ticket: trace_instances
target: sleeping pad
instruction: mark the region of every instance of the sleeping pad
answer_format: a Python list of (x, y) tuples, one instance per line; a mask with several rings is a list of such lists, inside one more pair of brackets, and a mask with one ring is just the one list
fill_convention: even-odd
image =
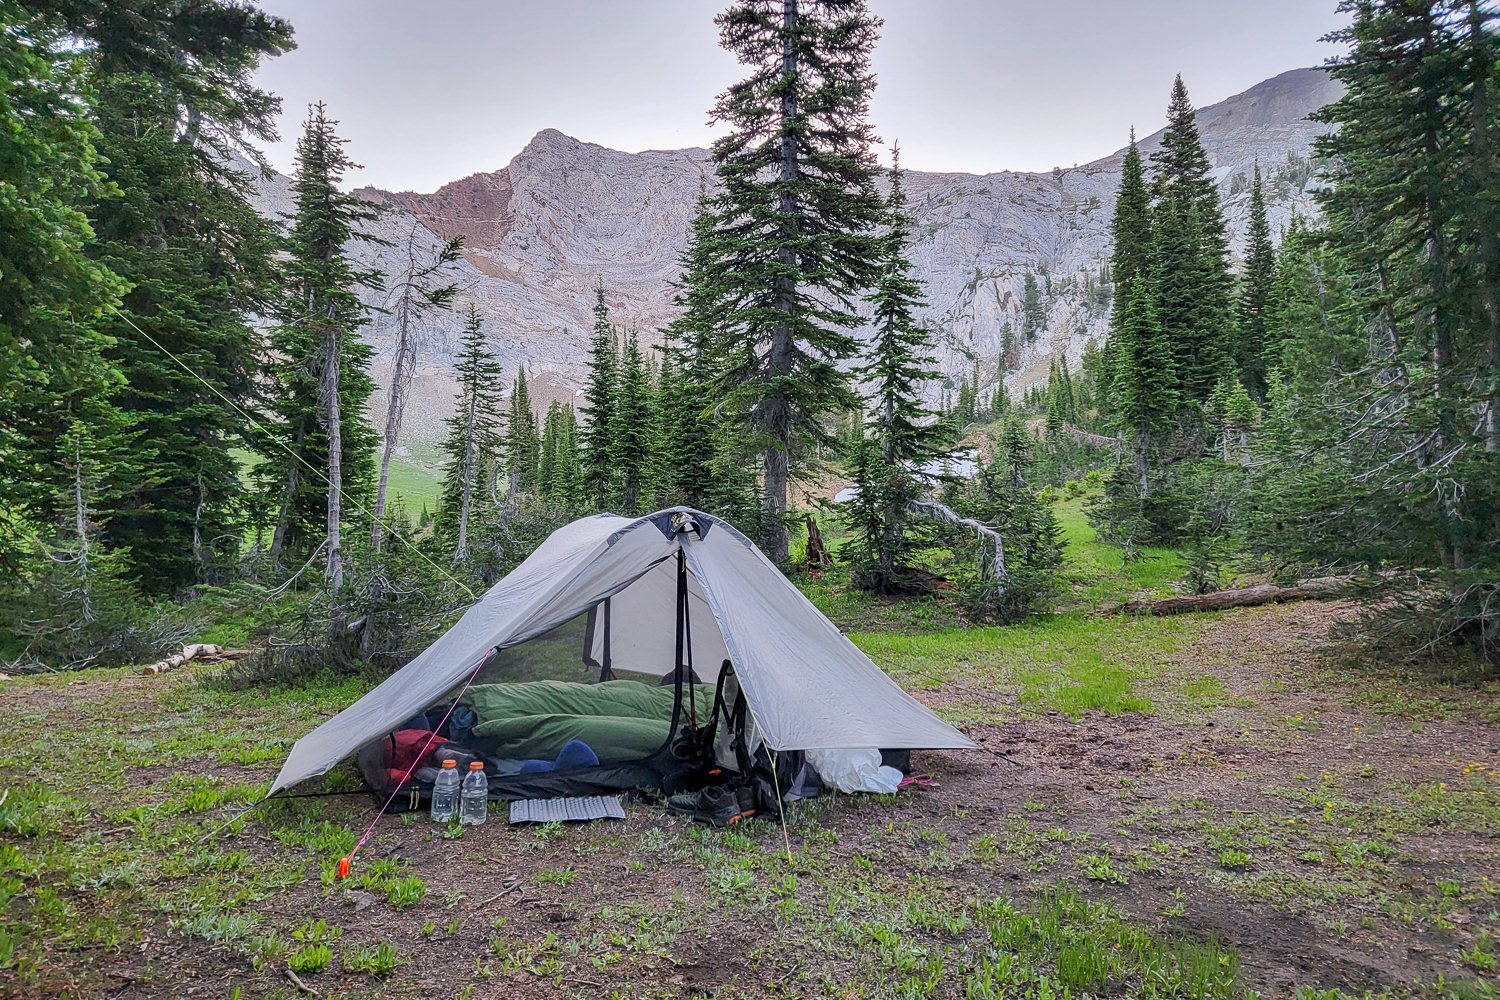
[[(473, 708), (480, 720), (472, 735), (490, 745), (497, 756), (520, 759), (551, 759), (573, 738), (586, 743), (603, 762), (642, 758), (660, 749), (668, 738), (675, 695), (674, 685), (652, 685), (630, 680), (616, 680), (591, 684), (551, 680), (475, 685), (462, 700)], [(713, 706), (713, 687), (699, 684), (694, 689), (699, 719), (706, 722)]]

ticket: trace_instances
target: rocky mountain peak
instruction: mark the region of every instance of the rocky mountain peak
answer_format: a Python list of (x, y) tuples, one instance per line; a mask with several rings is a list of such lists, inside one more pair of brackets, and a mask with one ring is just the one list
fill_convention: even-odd
[[(508, 371), (524, 363), (541, 400), (570, 395), (583, 380), (595, 286), (604, 283), (616, 322), (650, 342), (673, 316), (672, 285), (700, 186), (713, 180), (707, 150), (697, 149), (620, 152), (544, 128), (505, 167), (464, 177), (427, 194), (362, 188), (359, 193), (392, 209), (376, 224), (385, 240), (403, 240), (414, 228), (430, 244), (462, 233), (468, 246), (460, 279), (461, 297), (480, 308), (492, 344)], [(1053, 357), (1076, 363), (1086, 344), (1106, 331), (1110, 290), (1099, 278), (1110, 253), (1109, 230), (1123, 149), (1083, 166), (1041, 173), (1001, 172), (983, 174), (908, 172), (907, 185), (916, 222), (912, 256), (930, 302), (923, 319), (935, 333), (938, 361), (950, 387), (977, 365), (985, 382), (1002, 376), (1001, 350), (1008, 334), (1019, 339), (1021, 290), (1028, 273), (1043, 286), (1048, 325), (1032, 342), (1019, 344), (1007, 379), (1013, 390), (1044, 376)], [(1257, 162), (1266, 176), (1273, 229), (1282, 228), (1294, 212), (1312, 213), (1310, 145), (1323, 128), (1306, 116), (1338, 96), (1339, 86), (1320, 69), (1286, 72), (1198, 113), (1200, 129), (1226, 202), (1226, 213), (1238, 241), (1244, 229), (1250, 173)], [(409, 432), (416, 440), (435, 440), (452, 403), (451, 359), (460, 326), (460, 310), (437, 317), (422, 334), (419, 391), (412, 394)], [(376, 379), (382, 379), (394, 336), (388, 317), (378, 316), (366, 332), (378, 352)], [(361, 243), (351, 246), (367, 265), (397, 267), (394, 250)], [(274, 178), (262, 187), (262, 209), (285, 212), (286, 179)], [(1148, 153), (1161, 141), (1158, 132), (1140, 141)]]

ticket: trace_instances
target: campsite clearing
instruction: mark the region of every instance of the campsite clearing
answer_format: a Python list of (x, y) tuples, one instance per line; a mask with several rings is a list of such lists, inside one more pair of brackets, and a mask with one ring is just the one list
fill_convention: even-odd
[[(509, 829), (499, 819), (458, 836), (419, 817), (384, 818), (346, 888), (332, 886), (332, 867), (374, 811), (364, 795), (275, 802), (222, 829), (266, 785), (293, 738), (356, 698), (366, 685), (356, 680), (271, 692), (229, 693), (205, 686), (191, 669), (151, 679), (105, 671), (3, 682), (11, 717), (0, 759), (10, 795), (0, 807), (0, 891), (4, 897), (0, 989), (22, 996), (300, 996), (285, 970), (326, 996), (985, 996), (1130, 992), (1148, 977), (1163, 995), (1224, 997), (1338, 986), (1351, 991), (1407, 985), (1429, 995), (1493, 995), (1472, 984), (1495, 974), (1500, 902), (1500, 693), (1447, 688), (1331, 663), (1313, 652), (1344, 605), (1310, 603), (1184, 619), (1117, 622), (1068, 617), (1025, 628), (854, 636), (902, 684), (976, 737), (986, 749), (918, 754), (936, 784), (887, 797), (829, 797), (787, 809), (790, 863), (777, 824), (757, 820), (726, 831), (695, 827), (646, 804), (629, 804), (625, 823)], [(346, 766), (329, 775), (334, 789), (355, 783)]]

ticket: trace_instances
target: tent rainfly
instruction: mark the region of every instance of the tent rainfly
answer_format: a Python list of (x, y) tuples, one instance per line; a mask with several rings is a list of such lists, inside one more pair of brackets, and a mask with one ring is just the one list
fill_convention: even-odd
[[(591, 683), (625, 677), (647, 680), (655, 689), (682, 673), (682, 663), (702, 671), (710, 690), (720, 662), (730, 661), (748, 713), (764, 744), (773, 750), (971, 748), (974, 743), (906, 693), (838, 630), (745, 536), (719, 518), (686, 508), (673, 508), (635, 519), (603, 514), (580, 519), (555, 531), (513, 571), (488, 591), (440, 639), (366, 695), (297, 742), (271, 788), (271, 794), (321, 774), (399, 729), (404, 721), (444, 701), (488, 659), (500, 665), (533, 645), (567, 634), (570, 667)], [(683, 615), (691, 616), (681, 653)]]

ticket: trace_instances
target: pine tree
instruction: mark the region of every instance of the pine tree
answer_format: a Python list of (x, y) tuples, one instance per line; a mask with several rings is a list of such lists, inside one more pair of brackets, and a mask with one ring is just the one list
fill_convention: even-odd
[(1264, 198), (1262, 175), (1257, 163), (1254, 172), (1251, 189), (1249, 226), (1244, 274), (1241, 279), (1237, 318), (1237, 331), (1234, 353), (1240, 380), (1252, 396), (1264, 399), (1266, 387), (1266, 322), (1272, 286), (1275, 279), (1275, 251), (1272, 243)]
[(1152, 154), (1154, 201), (1152, 216), (1156, 266), (1152, 292), (1157, 318), (1172, 350), (1181, 404), (1205, 402), (1232, 361), (1230, 340), (1233, 334), (1232, 279), (1228, 266), (1228, 232), (1208, 159), (1200, 140), (1195, 113), (1180, 75), (1175, 80), (1161, 149)]
[(1001, 334), (1001, 347), (998, 368), (1002, 375), (1016, 369), (1019, 365), (1019, 351), (1013, 326), (1009, 321), (1002, 323)]
[(714, 490), (716, 426), (718, 422), (711, 394), (716, 372), (712, 344), (718, 313), (714, 297), (712, 247), (715, 221), (705, 192), (701, 192), (686, 246), (679, 258), (681, 269), (674, 301), (680, 312), (665, 332), (659, 392), (664, 444), (672, 459), (665, 463), (663, 485), (673, 502), (707, 510)]
[(1027, 344), (1031, 344), (1046, 327), (1046, 312), (1039, 285), (1034, 274), (1029, 272), (1024, 276), (1022, 299), (1022, 335)]
[(1345, 3), (1353, 23), (1333, 37), (1348, 48), (1331, 72), (1348, 89), (1317, 118), (1333, 127), (1316, 145), (1327, 171), (1317, 195), (1327, 228), (1317, 232), (1295, 224), (1282, 243), (1269, 313), (1268, 340), (1282, 363), (1256, 443), (1257, 520), (1245, 534), (1280, 559), (1314, 567), (1334, 562), (1372, 568), (1368, 623), (1384, 646), (1397, 642), (1426, 650), (1463, 642), (1500, 664), (1500, 618), (1493, 599), (1500, 566), (1493, 541), (1500, 533), (1500, 446), (1488, 427), (1500, 384), (1500, 349), (1491, 308), (1495, 255), (1495, 186), (1493, 93), (1500, 70), (1496, 12), (1466, 0)]
[[(178, 127), (184, 116), (179, 97), (142, 74), (104, 77), (96, 116), (102, 131), (100, 150), (110, 159), (109, 176), (120, 187), (120, 197), (103, 199), (93, 211), (97, 241), (91, 252), (132, 284), (118, 311), (99, 324), (115, 343), (109, 356), (118, 363), (127, 382), (115, 400), (151, 451), (150, 474), (124, 495), (118, 517), (111, 518), (107, 541), (131, 549), (131, 561), (147, 591), (166, 594), (203, 579), (238, 551), (245, 497), (235, 453), (247, 428), (242, 412), (256, 405), (264, 344), (251, 318), (271, 313), (279, 287), (274, 258), (276, 243), (273, 228), (249, 205), (247, 178), (212, 161), (212, 152)], [(199, 118), (198, 127), (217, 130), (270, 132), (269, 114), (259, 122)], [(242, 25), (248, 38), (225, 38), (225, 52), (262, 43), (257, 24)]]
[(501, 430), (501, 389), (502, 367), (490, 351), (478, 309), (471, 303), (468, 307), (459, 351), (453, 360), (459, 395), (455, 412), (447, 421), (448, 433), (439, 448), (446, 458), (444, 482), (439, 502), (437, 524), (442, 535), (453, 538), (455, 561), (469, 558), (469, 528), (478, 493), (483, 484), (485, 469), (493, 463), (500, 446)]
[[(8, 178), (31, 172), (91, 200), (87, 207), (95, 235), (88, 252), (101, 263), (100, 290), (111, 291), (107, 273), (118, 273), (132, 285), (117, 310), (108, 311), (90, 325), (110, 343), (106, 362), (124, 377), (111, 405), (127, 415), (125, 426), (144, 450), (135, 455), (138, 479), (124, 487), (101, 542), (131, 549), (131, 569), (153, 593), (171, 591), (205, 576), (213, 553), (231, 555), (239, 544), (240, 473), (230, 451), (244, 422), (214, 391), (243, 406), (251, 400), (261, 344), (246, 314), (265, 314), (272, 289), (270, 229), (247, 203), (248, 179), (226, 162), (232, 149), (261, 162), (252, 142), (273, 138), (274, 100), (250, 82), (258, 61), (290, 45), (288, 23), (249, 7), (211, 0), (191, 5), (164, 5), (125, 0), (104, 10), (68, 0), (38, 0), (25, 18), (0, 13), (21, 32), (5, 31), (8, 42), (36, 29), (35, 41), (63, 52), (70, 72), (89, 68), (90, 80), (64, 84), (44, 65), (36, 77), (2, 76), (25, 84), (6, 98), (18, 109), (45, 95), (52, 108), (31, 107), (28, 129), (37, 140), (60, 139), (59, 153), (68, 150), (67, 118), (48, 115), (67, 106), (63, 94), (95, 94), (93, 143), (101, 154), (108, 191), (56, 164), (55, 175), (44, 163), (6, 157)], [(29, 423), (56, 434), (62, 414), (53, 403), (5, 424), (25, 433)], [(39, 361), (87, 341), (83, 326), (35, 343)], [(82, 292), (71, 318), (86, 321), (95, 295)], [(86, 356), (67, 366), (86, 379), (99, 373)], [(24, 255), (0, 269), (25, 276)], [(56, 369), (50, 381), (60, 391), (69, 377)], [(62, 256), (54, 280), (65, 280), (69, 262)], [(190, 372), (165, 355), (157, 344), (179, 356)]]
[(617, 473), (612, 456), (615, 450), (613, 420), (619, 381), (619, 360), (615, 332), (610, 320), (603, 287), (601, 283), (596, 289), (595, 320), (591, 344), (589, 374), (583, 393), (581, 413), (585, 423), (581, 431), (584, 484), (588, 500), (598, 510), (609, 510), (617, 496)]
[[(1031, 440), (1020, 418), (1010, 418), (1003, 427), (997, 457), (982, 466), (954, 501), (960, 513), (998, 530), (1004, 541), (1004, 585), (997, 589), (984, 575), (961, 590), (962, 599), (976, 613), (1005, 623), (1047, 611), (1060, 587), (1058, 572), (1062, 564), (1060, 528), (1049, 505), (1043, 502), (1027, 480), (1034, 465)], [(981, 561), (992, 558), (992, 544), (986, 539), (966, 541), (966, 547), (973, 548)]]
[(533, 495), (537, 492), (541, 444), (536, 415), (529, 392), (529, 387), (524, 366), (519, 366), (510, 397), (504, 437), (505, 464), (509, 496)]
[[(925, 304), (921, 284), (913, 275), (908, 250), (912, 222), (907, 212), (898, 149), (893, 148), (889, 193), (886, 200), (887, 225), (880, 247), (880, 269), (869, 301), (873, 309), (873, 334), (868, 342), (866, 362), (857, 372), (870, 388), (867, 401), (872, 416), (866, 432), (857, 443), (850, 461), (858, 493), (851, 519), (859, 532), (858, 571), (862, 584), (879, 593), (899, 592), (910, 556), (930, 534), (918, 529), (909, 504), (929, 490), (929, 478), (922, 469), (943, 450), (942, 428), (924, 401), (923, 386), (936, 376), (929, 331), (915, 320), (915, 313)], [(972, 420), (974, 388), (966, 380), (959, 407), (967, 405)]]
[(1067, 422), (1076, 422), (1078, 413), (1078, 401), (1070, 369), (1066, 357), (1060, 358), (1058, 367), (1060, 404), (1062, 415)]
[(1134, 469), (1140, 494), (1145, 497), (1150, 491), (1149, 475), (1155, 437), (1170, 425), (1178, 404), (1171, 347), (1157, 317), (1153, 300), (1144, 276), (1137, 275), (1117, 299), (1117, 315), (1113, 354), (1116, 366), (1114, 377), (1117, 423), (1134, 437)]
[(555, 488), (554, 499), (571, 511), (584, 510), (585, 502), (582, 467), (580, 461), (580, 434), (575, 409), (570, 403), (562, 408), (561, 426), (555, 475)]
[[(1112, 223), (1113, 246), (1109, 268), (1115, 284), (1123, 291), (1139, 276), (1149, 282), (1154, 275), (1153, 238), (1150, 213), (1150, 194), (1146, 184), (1142, 160), (1137, 144), (1134, 129), (1131, 129), (1129, 144), (1122, 165), (1122, 176)], [(1121, 305), (1118, 293), (1113, 301), (1117, 313)]]
[(34, 556), (0, 586), (9, 636), (23, 643), (29, 655), (49, 667), (111, 666), (137, 659), (150, 650), (139, 624), (147, 609), (131, 579), (127, 549), (106, 547), (99, 541), (99, 528), (109, 520), (106, 511), (118, 505), (119, 458), (115, 444), (119, 427), (76, 419), (62, 436), (55, 463), (72, 479), (71, 506), (67, 520), (28, 540), (34, 547)]
[(1054, 359), (1050, 368), (1046, 391), (1047, 400), (1046, 409), (1046, 438), (1049, 445), (1058, 443), (1063, 435), (1067, 414), (1067, 404), (1065, 398), (1065, 389), (1060, 367)]
[[(0, 1), (0, 80), (7, 81), (0, 98), (0, 162), (6, 165), (0, 188), (0, 386), (0, 525), (0, 588), (19, 579), (20, 565), (33, 557), (32, 531), (65, 522), (71, 509), (72, 477), (56, 457), (63, 452), (63, 440), (81, 420), (86, 430), (111, 425), (118, 411), (110, 398), (124, 382), (117, 366), (104, 357), (108, 342), (95, 321), (115, 304), (125, 287), (110, 270), (84, 253), (94, 236), (85, 211), (107, 190), (95, 144), (100, 134), (89, 118), (87, 55), (65, 41), (72, 26), (51, 24), (30, 7)], [(117, 441), (124, 451), (132, 450), (129, 442)]]
[(368, 502), (372, 488), (375, 435), (364, 411), (374, 387), (370, 374), (371, 349), (356, 334), (369, 317), (355, 289), (381, 287), (380, 273), (356, 270), (344, 250), (351, 239), (364, 238), (360, 225), (378, 214), (372, 205), (337, 188), (345, 171), (353, 167), (323, 103), (312, 105), (296, 154), (295, 211), (286, 243), (286, 293), (277, 308), (277, 322), (270, 339), (279, 356), (272, 409), (278, 419), (281, 442), (294, 457), (266, 444), (268, 458), (277, 461), (283, 472), (280, 512), (271, 554), (306, 551), (316, 533), (319, 507), (323, 508), (328, 580), (335, 591), (343, 584), (341, 537), (345, 495), (357, 509)]
[(1268, 375), (1280, 371), (1283, 381), (1302, 397), (1313, 399), (1327, 386), (1363, 367), (1368, 359), (1364, 338), (1350, 328), (1349, 317), (1353, 310), (1350, 266), (1322, 235), (1299, 218), (1293, 218), (1277, 254), (1276, 267), (1267, 305), (1265, 353)]
[(554, 399), (550, 404), (542, 423), (538, 469), (538, 491), (541, 496), (551, 499), (556, 487), (556, 471), (560, 432), (560, 421), (561, 403)]
[(539, 491), (545, 498), (570, 510), (575, 509), (579, 501), (579, 480), (580, 470), (577, 451), (577, 426), (572, 407), (554, 400), (549, 407), (543, 426), (541, 454), (539, 469)]
[(792, 465), (828, 439), (824, 415), (853, 408), (857, 400), (842, 365), (857, 352), (855, 299), (872, 285), (877, 274), (882, 201), (875, 185), (874, 134), (866, 118), (874, 81), (868, 65), (880, 24), (862, 0), (739, 0), (717, 18), (722, 44), (749, 68), (750, 76), (723, 92), (711, 114), (731, 130), (714, 144), (712, 156), (721, 191), (712, 200), (713, 238), (705, 248), (716, 318), (714, 355), (723, 361), (713, 395), (746, 422), (762, 454), (764, 545), (771, 559), (783, 563), (789, 558), (788, 487)]
[(973, 385), (967, 373), (960, 380), (953, 407), (953, 417), (956, 425), (961, 429), (973, 423), (976, 410), (976, 404)]
[(633, 332), (628, 336), (620, 374), (616, 407), (612, 420), (614, 430), (612, 463), (619, 477), (621, 513), (633, 515), (641, 512), (642, 505), (652, 498), (657, 478), (655, 468), (660, 447), (659, 424), (652, 373), (639, 345), (637, 336)]

